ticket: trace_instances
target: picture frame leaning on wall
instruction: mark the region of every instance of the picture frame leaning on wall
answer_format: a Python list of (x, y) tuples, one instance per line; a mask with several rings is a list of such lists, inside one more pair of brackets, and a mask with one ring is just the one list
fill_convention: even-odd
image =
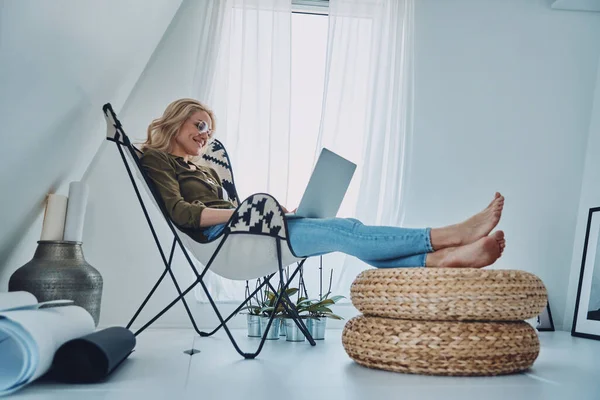
[(589, 208), (586, 230), (578, 287), (573, 321), (571, 333), (572, 336), (600, 340), (600, 248), (599, 244), (600, 236), (600, 207)]

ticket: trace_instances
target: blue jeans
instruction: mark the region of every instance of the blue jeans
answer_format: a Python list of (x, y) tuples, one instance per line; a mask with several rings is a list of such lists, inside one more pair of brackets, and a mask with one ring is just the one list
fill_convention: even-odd
[[(355, 257), (372, 266), (380, 268), (407, 267), (425, 267), (426, 254), (433, 251), (430, 238), (430, 228), (417, 229), (383, 226), (368, 226), (353, 218), (331, 218), (325, 219), (297, 218), (287, 220), (290, 244), (294, 253), (299, 257), (306, 257), (322, 255), (338, 251)], [(210, 240), (220, 234), (225, 225), (221, 224), (205, 228), (204, 233)]]

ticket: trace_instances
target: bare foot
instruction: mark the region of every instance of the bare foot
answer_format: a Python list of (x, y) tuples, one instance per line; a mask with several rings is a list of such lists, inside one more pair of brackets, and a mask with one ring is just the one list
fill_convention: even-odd
[(462, 223), (457, 224), (438, 229), (432, 229), (431, 236), (432, 247), (437, 250), (449, 247), (461, 246), (473, 243), (486, 236), (497, 226), (501, 218), (504, 204), (504, 198), (500, 193), (496, 192), (494, 198), (490, 204), (483, 210)]
[(506, 241), (503, 235), (502, 237), (498, 242), (498, 243), (500, 247), (500, 257), (501, 257), (506, 246)]
[(426, 267), (457, 268), (480, 268), (491, 265), (500, 257), (505, 245), (504, 231), (498, 231), (491, 235), (481, 238), (475, 242), (463, 246), (443, 249), (427, 255)]

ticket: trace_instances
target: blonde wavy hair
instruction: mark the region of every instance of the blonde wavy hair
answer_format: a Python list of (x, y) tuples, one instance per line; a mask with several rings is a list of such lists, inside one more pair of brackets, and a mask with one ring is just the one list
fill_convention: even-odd
[[(203, 111), (207, 113), (211, 120), (211, 131), (209, 135), (209, 140), (213, 137), (216, 127), (216, 120), (213, 111), (202, 103), (194, 99), (188, 98), (184, 98), (172, 102), (167, 107), (161, 117), (153, 120), (148, 127), (146, 141), (142, 143), (141, 150), (144, 151), (149, 148), (159, 150), (165, 152), (169, 152), (171, 147), (172, 141), (178, 133), (184, 123), (195, 113), (199, 111)], [(204, 152), (207, 146), (203, 149)]]

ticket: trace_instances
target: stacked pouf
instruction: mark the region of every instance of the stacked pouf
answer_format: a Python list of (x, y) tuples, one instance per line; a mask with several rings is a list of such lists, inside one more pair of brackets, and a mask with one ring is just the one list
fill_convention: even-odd
[(523, 271), (507, 270), (405, 268), (407, 269), (373, 269), (362, 272), (351, 285), (352, 304), (363, 314), (348, 321), (342, 335), (343, 346), (350, 357), (363, 366), (399, 372), (438, 375), (496, 375), (520, 372), (532, 366), (539, 353), (539, 341), (535, 329), (525, 321), (538, 315), (547, 304), (546, 287), (537, 276)]

